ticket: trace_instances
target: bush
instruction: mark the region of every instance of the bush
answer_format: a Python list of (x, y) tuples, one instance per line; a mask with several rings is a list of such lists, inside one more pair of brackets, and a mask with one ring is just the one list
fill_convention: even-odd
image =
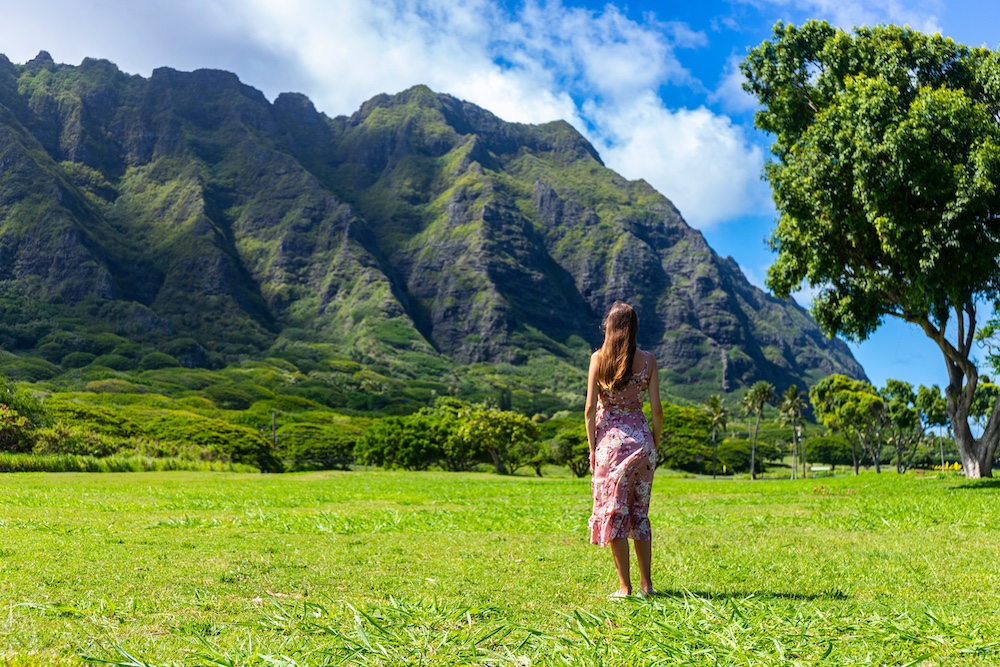
[(307, 423), (283, 425), (278, 431), (278, 454), (287, 469), (294, 471), (310, 470), (347, 469), (353, 460), (353, 448), (359, 436), (355, 431), (332, 426)]
[(282, 467), (271, 449), (271, 445), (257, 430), (186, 412), (177, 412), (160, 416), (145, 424), (143, 430), (147, 436), (153, 439), (182, 444), (192, 444), (201, 447), (219, 460), (248, 464), (269, 472), (281, 471)]
[(17, 389), (2, 376), (0, 376), (0, 450), (12, 452), (29, 452), (34, 445), (34, 430), (51, 422), (48, 412), (34, 395), (23, 389)]
[(84, 352), (70, 352), (61, 359), (61, 365), (67, 368), (81, 368), (90, 364), (97, 358), (92, 353)]
[(7, 405), (0, 403), (0, 450), (10, 452), (24, 452), (31, 451), (34, 441), (30, 420), (26, 417)]
[(95, 393), (118, 393), (122, 394), (137, 393), (145, 393), (149, 390), (145, 386), (133, 384), (133, 383), (123, 379), (113, 378), (108, 379), (94, 380), (86, 383), (84, 387), (85, 391)]
[(137, 364), (133, 360), (119, 354), (112, 353), (99, 356), (94, 359), (92, 364), (106, 367), (118, 371), (134, 370)]
[(567, 466), (576, 477), (583, 478), (589, 471), (589, 450), (585, 422), (580, 418), (553, 418), (541, 425), (540, 430), (550, 449), (551, 460), (554, 464)]
[(98, 457), (106, 457), (116, 453), (123, 447), (120, 439), (96, 432), (60, 424), (53, 427), (40, 429), (36, 432), (32, 449), (32, 453), (42, 455), (68, 454)]
[(138, 364), (138, 370), (155, 370), (180, 366), (179, 362), (172, 356), (159, 352), (152, 352), (142, 357)]
[(254, 401), (254, 397), (247, 393), (237, 388), (230, 385), (213, 385), (206, 388), (202, 393), (220, 408), (231, 410), (246, 410)]
[(138, 424), (126, 416), (123, 410), (56, 397), (48, 400), (46, 406), (54, 421), (58, 424), (123, 439), (131, 438), (140, 434), (141, 430)]
[(431, 427), (431, 420), (425, 415), (416, 414), (405, 417), (389, 417), (377, 420), (370, 425), (358, 443), (355, 452), (357, 459), (360, 463), (409, 470), (424, 470), (441, 459), (443, 454), (438, 435)]
[(852, 453), (850, 444), (841, 435), (833, 435), (809, 438), (803, 443), (807, 462), (825, 464), (833, 467), (837, 465), (853, 465)]
[[(711, 473), (712, 454), (710, 440), (710, 418), (704, 409), (663, 403), (664, 416), (661, 441), (657, 456), (657, 466), (697, 473)], [(749, 455), (746, 464), (749, 465)]]

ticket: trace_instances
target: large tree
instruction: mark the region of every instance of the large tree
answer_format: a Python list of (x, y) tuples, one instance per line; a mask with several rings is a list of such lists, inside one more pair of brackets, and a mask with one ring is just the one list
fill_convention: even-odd
[(865, 455), (869, 457), (875, 467), (877, 473), (881, 471), (881, 455), (882, 445), (881, 428), (885, 412), (885, 403), (873, 385), (865, 381), (855, 380), (839, 374), (833, 374), (816, 383), (810, 390), (810, 399), (818, 419), (831, 431), (842, 433), (850, 444), (854, 472), (856, 476)]
[(760, 100), (756, 126), (774, 135), (773, 158), (765, 170), (780, 217), (770, 243), (779, 255), (767, 274), (767, 284), (778, 296), (786, 297), (806, 283), (817, 290), (811, 311), (827, 332), (863, 341), (890, 316), (917, 325), (940, 347), (947, 369), (947, 410), (967, 477), (991, 476), (991, 464), (1000, 435), (1000, 418), (995, 407), (980, 438), (974, 437), (968, 421), (980, 374), (971, 356), (985, 303), (994, 307), (1000, 295), (1000, 88), (1000, 53), (983, 48), (969, 48), (939, 35), (931, 36), (897, 26), (858, 27), (850, 34), (819, 21), (799, 27), (777, 23), (771, 39), (754, 48), (742, 64), (746, 89)]

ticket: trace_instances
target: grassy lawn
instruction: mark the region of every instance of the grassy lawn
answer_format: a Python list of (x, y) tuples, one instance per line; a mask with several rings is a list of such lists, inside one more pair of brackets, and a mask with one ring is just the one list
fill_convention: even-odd
[(609, 552), (587, 544), (588, 481), (476, 474), (356, 472), (265, 476), (252, 474), (169, 472), (120, 474), (0, 474), (0, 665), (75, 664), (87, 658), (122, 664), (284, 665), (399, 664), (747, 665), (836, 664), (992, 665), (1000, 661), (1000, 485), (950, 476), (886, 474), (799, 481), (716, 481), (657, 476), (652, 507), (656, 598), (613, 602), (605, 597), (616, 585)]

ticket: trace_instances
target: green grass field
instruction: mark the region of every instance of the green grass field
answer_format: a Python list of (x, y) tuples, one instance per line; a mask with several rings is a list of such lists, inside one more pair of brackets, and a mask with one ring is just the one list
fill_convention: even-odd
[(753, 665), (830, 664), (993, 665), (1000, 660), (1000, 485), (948, 476), (887, 474), (798, 481), (716, 481), (657, 476), (653, 501), (655, 599), (608, 601), (615, 580), (609, 551), (588, 545), (589, 486), (587, 480), (506, 478), (485, 474), (353, 472), (270, 476), (230, 473), (0, 474), (0, 665), (77, 664), (86, 659), (120, 664), (247, 665), (509, 665)]

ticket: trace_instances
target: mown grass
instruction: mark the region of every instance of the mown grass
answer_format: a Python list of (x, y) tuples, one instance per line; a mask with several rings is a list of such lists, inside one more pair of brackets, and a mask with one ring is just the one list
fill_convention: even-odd
[(11, 665), (89, 661), (128, 665), (389, 665), (412, 664), (457, 665), (807, 665), (991, 665), (1000, 661), (1000, 571), (997, 567), (1000, 487), (988, 481), (971, 484), (956, 476), (868, 475), (817, 480), (733, 481), (657, 477), (653, 501), (655, 598), (611, 602), (605, 596), (615, 585), (609, 552), (587, 544), (588, 488), (587, 480), (507, 478), (478, 474), (354, 472), (268, 476), (227, 473), (17, 474), (0, 476), (0, 662)]

